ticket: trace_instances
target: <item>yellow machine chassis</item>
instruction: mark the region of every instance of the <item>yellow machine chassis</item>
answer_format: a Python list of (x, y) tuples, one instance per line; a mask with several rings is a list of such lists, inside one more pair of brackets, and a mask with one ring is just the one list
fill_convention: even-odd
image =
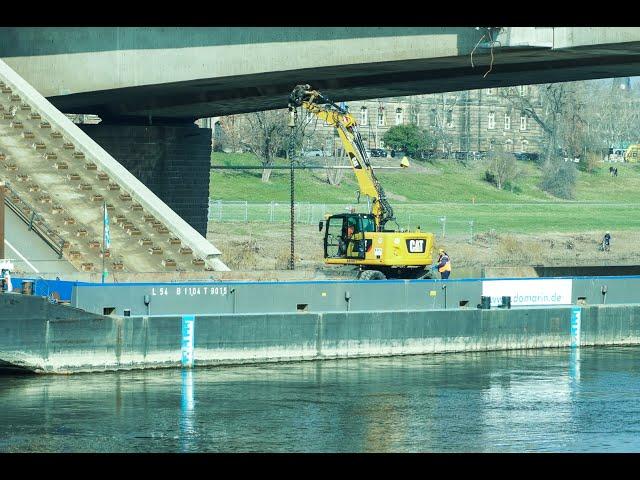
[[(433, 263), (432, 253), (434, 242), (434, 234), (417, 231), (415, 232), (365, 232), (364, 237), (366, 241), (371, 240), (371, 246), (365, 253), (365, 259), (355, 258), (359, 254), (354, 249), (356, 242), (362, 238), (361, 234), (354, 235), (353, 241), (349, 242), (346, 253), (346, 257), (325, 257), (326, 264), (361, 265), (387, 267), (412, 267), (416, 266), (427, 267)], [(409, 252), (411, 247), (423, 251)], [(420, 241), (424, 242), (421, 246)]]

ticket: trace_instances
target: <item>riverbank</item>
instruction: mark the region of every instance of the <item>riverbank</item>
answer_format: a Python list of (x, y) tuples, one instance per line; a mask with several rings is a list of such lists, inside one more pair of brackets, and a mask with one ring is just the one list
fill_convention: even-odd
[[(525, 276), (532, 276), (530, 267), (543, 265), (547, 267), (640, 265), (640, 251), (637, 247), (638, 231), (612, 232), (612, 243), (610, 252), (599, 251), (600, 240), (604, 232), (596, 231), (573, 233), (550, 233), (522, 234), (489, 232), (474, 234), (472, 243), (468, 235), (437, 235), (436, 244), (450, 254), (454, 268), (452, 278), (462, 278), (483, 270), (508, 271), (510, 276), (519, 276), (516, 271), (522, 268)], [(288, 269), (290, 254), (290, 229), (288, 224), (252, 222), (246, 223), (226, 223), (210, 222), (207, 238), (223, 252), (223, 260), (233, 271), (229, 277), (263, 279), (291, 279), (297, 276)], [(316, 225), (295, 225), (295, 249), (296, 269), (301, 279), (337, 277), (348, 277), (352, 269), (323, 265), (323, 236)]]

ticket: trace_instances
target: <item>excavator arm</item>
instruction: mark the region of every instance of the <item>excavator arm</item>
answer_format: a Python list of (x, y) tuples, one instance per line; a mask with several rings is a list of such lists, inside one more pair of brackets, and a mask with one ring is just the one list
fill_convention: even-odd
[(393, 210), (386, 198), (385, 192), (375, 175), (357, 126), (357, 122), (348, 111), (325, 97), (316, 90), (312, 90), (309, 85), (297, 85), (289, 97), (289, 112), (295, 118), (296, 107), (302, 107), (315, 115), (326, 123), (334, 126), (337, 130), (349, 159), (358, 183), (360, 194), (369, 196), (372, 201), (371, 213), (375, 216), (376, 231), (383, 231), (386, 223), (395, 220)]

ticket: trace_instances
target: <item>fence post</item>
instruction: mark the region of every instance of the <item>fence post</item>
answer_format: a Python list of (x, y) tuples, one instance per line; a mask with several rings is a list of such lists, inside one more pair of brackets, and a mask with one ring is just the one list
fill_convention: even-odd
[(470, 220), (469, 222), (470, 228), (470, 238), (469, 243), (472, 244), (473, 244), (473, 232), (474, 220)]
[(218, 207), (218, 221), (222, 222), (222, 201), (220, 200), (217, 201)]
[(274, 217), (274, 203), (272, 200), (270, 203), (270, 223), (273, 223)]
[(446, 234), (445, 226), (446, 224), (446, 216), (444, 216), (440, 218), (440, 220), (442, 223), (442, 238), (445, 238)]
[(249, 202), (245, 201), (245, 223), (249, 222), (248, 221), (248, 203)]

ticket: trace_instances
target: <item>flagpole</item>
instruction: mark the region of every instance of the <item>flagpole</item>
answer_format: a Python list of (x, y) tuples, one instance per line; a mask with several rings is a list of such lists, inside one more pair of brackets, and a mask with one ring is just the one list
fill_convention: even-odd
[(103, 203), (103, 231), (102, 254), (102, 283), (105, 283), (105, 253), (106, 231), (106, 199)]

